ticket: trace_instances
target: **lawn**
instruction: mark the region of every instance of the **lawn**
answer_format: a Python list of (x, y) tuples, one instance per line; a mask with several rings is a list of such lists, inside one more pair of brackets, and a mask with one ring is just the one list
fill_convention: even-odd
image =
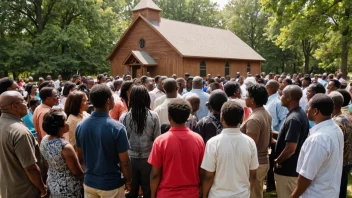
[[(348, 196), (346, 197), (351, 198), (352, 198), (352, 176), (350, 173), (349, 177), (349, 181), (348, 192)], [(277, 198), (276, 192), (270, 192), (268, 193), (264, 192), (264, 198)]]

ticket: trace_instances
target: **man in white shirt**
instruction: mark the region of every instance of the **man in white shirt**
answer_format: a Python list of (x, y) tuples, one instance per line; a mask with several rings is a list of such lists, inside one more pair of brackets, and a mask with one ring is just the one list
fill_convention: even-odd
[[(159, 106), (163, 103), (164, 103), (164, 102), (167, 98), (167, 96), (165, 95), (162, 96), (156, 99), (152, 107), (152, 109), (154, 109)], [(177, 94), (177, 98), (183, 99), (181, 98), (183, 97), (179, 94)]]
[(194, 78), (192, 84), (192, 90), (184, 95), (185, 96), (187, 96), (189, 94), (194, 93), (198, 95), (200, 99), (200, 107), (196, 114), (197, 114), (198, 119), (200, 120), (208, 115), (209, 111), (208, 107), (206, 106), (206, 102), (207, 102), (209, 98), (209, 94), (204, 92), (203, 91), (203, 80), (201, 77), (197, 76), (195, 77)]
[(166, 78), (167, 80), (167, 76), (162, 76), (158, 78), (155, 78), (157, 85), (157, 87), (152, 91), (151, 92), (155, 94), (156, 98), (154, 99), (156, 99), (164, 95), (165, 95), (163, 88), (163, 82)]
[(254, 185), (256, 178), (256, 170), (259, 166), (257, 155), (256, 143), (248, 136), (242, 133), (238, 127), (243, 118), (244, 111), (242, 106), (238, 103), (234, 101), (229, 101), (224, 103), (221, 110), (221, 122), (224, 128), (220, 134), (210, 139), (207, 143), (203, 161), (201, 167), (204, 171), (203, 184), (202, 182), (203, 197), (215, 198), (224, 197), (250, 197), (250, 190)]
[(307, 91), (309, 86), (312, 82), (311, 78), (308, 76), (306, 76), (302, 81), (302, 90), (303, 94), (299, 104), (302, 109), (305, 110), (307, 109), (308, 101), (306, 95), (307, 97)]
[(334, 104), (331, 98), (324, 94), (317, 94), (309, 101), (307, 113), (310, 120), (314, 121), (315, 125), (310, 131), (310, 135), (304, 143), (301, 149), (296, 169), (299, 174), (297, 185), (290, 198), (295, 198), (302, 197), (300, 198), (324, 197), (335, 198), (339, 197), (341, 179), (343, 163), (343, 149), (344, 141), (343, 134), (340, 128), (335, 124), (331, 118), (332, 113), (334, 108)]
[(160, 125), (165, 124), (169, 124), (168, 115), (168, 103), (176, 98), (177, 98), (177, 86), (176, 81), (172, 78), (168, 78), (164, 80), (163, 81), (163, 88), (166, 94), (166, 98), (164, 102), (153, 110), (157, 113), (160, 120)]
[(60, 88), (60, 82), (62, 81), (62, 77), (60, 74), (58, 77), (58, 81), (57, 79), (54, 83), (54, 85), (56, 89)]

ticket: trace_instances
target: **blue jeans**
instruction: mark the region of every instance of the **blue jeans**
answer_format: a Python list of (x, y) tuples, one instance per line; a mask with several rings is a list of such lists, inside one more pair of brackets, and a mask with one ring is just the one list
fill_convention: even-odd
[(340, 193), (339, 197), (342, 198), (346, 198), (347, 196), (347, 191), (348, 181), (348, 177), (352, 167), (352, 165), (346, 165), (348, 166), (344, 166), (343, 169), (340, 188)]

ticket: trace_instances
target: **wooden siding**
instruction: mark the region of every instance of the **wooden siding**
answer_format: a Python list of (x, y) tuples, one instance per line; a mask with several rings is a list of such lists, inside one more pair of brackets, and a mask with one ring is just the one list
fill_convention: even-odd
[(161, 11), (154, 10), (150, 9), (141, 9), (143, 10), (138, 10), (133, 12), (133, 20), (137, 19), (137, 18), (139, 15), (140, 14), (148, 19), (153, 20), (151, 21), (156, 21), (160, 22), (161, 15)]
[(200, 64), (202, 60), (205, 60), (206, 64), (206, 73), (208, 74), (212, 74), (212, 76), (214, 76), (218, 74), (222, 76), (226, 75), (225, 74), (225, 66), (227, 60), (229, 63), (230, 76), (233, 77), (237, 74), (235, 73), (240, 71), (241, 75), (246, 76), (248, 63), (250, 63), (251, 69), (251, 74), (259, 74), (261, 71), (261, 65), (260, 61), (256, 61), (236, 60), (218, 59), (196, 58), (184, 58), (183, 64), (184, 66), (184, 72), (188, 72), (189, 73), (193, 76), (199, 76), (200, 74)]
[[(159, 64), (154, 67), (148, 67), (147, 70), (153, 76), (160, 74), (171, 76), (174, 73), (183, 73), (183, 65), (182, 58), (169, 43), (168, 43), (159, 35), (143, 20), (139, 17), (129, 32), (123, 39), (112, 58), (111, 63), (112, 74), (121, 76), (132, 69), (122, 64), (131, 52), (133, 50), (141, 50), (145, 51)], [(145, 41), (145, 47), (142, 49), (139, 46), (139, 42), (142, 37)]]

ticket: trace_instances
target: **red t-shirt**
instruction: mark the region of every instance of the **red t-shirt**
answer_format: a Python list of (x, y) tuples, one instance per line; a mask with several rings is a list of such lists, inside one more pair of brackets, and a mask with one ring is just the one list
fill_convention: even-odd
[(158, 137), (154, 142), (152, 150), (148, 160), (150, 164), (156, 167), (162, 168), (162, 174), (159, 186), (157, 192), (157, 197), (162, 198), (169, 197), (167, 198), (178, 197), (197, 198), (199, 193), (199, 169), (203, 158), (205, 147), (204, 142), (201, 136), (185, 127), (172, 127), (168, 132)]

